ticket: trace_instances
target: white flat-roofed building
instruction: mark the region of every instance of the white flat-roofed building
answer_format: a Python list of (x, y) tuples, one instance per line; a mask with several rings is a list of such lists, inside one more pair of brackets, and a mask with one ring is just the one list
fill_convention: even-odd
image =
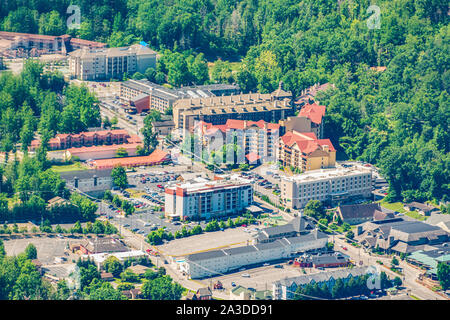
[(108, 257), (113, 256), (117, 258), (121, 263), (128, 259), (135, 259), (149, 256), (144, 251), (140, 250), (130, 250), (130, 251), (111, 253), (100, 253), (87, 255), (83, 255), (81, 259), (85, 260), (89, 259), (94, 261), (99, 268), (103, 265), (104, 262)]
[(316, 250), (324, 248), (329, 240), (327, 235), (316, 229), (307, 234), (287, 238), (283, 238), (270, 242), (238, 247), (208, 251), (189, 255), (180, 266), (180, 270), (190, 276), (191, 279), (209, 277), (236, 270), (244, 266), (256, 264), (274, 260), (289, 258), (298, 253), (312, 250)]
[(172, 219), (199, 219), (204, 218), (208, 219), (236, 214), (242, 212), (253, 203), (253, 188), (250, 180), (234, 178), (213, 181), (199, 182), (189, 182), (181, 184), (177, 184), (165, 188), (165, 217)]
[(337, 167), (339, 168), (314, 170), (290, 177), (282, 177), (280, 183), (281, 192), (280, 196), (285, 206), (289, 208), (299, 209), (305, 207), (310, 200), (317, 200), (327, 203), (336, 203), (339, 201), (357, 198), (370, 198), (372, 189), (372, 172), (370, 168), (361, 166), (354, 166), (349, 168)]

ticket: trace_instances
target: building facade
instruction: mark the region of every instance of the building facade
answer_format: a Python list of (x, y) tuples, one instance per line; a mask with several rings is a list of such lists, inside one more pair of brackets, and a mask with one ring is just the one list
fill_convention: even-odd
[(292, 131), (303, 132), (312, 132), (320, 139), (324, 138), (323, 137), (324, 128), (323, 123), (323, 118), (325, 114), (326, 107), (321, 105), (315, 103), (311, 104), (307, 104), (303, 106), (296, 117), (290, 117), (284, 121), (280, 121), (286, 132)]
[(18, 33), (12, 32), (0, 31), (0, 51), (6, 56), (11, 58), (33, 56), (38, 56), (42, 54), (65, 54), (74, 50), (81, 49), (91, 49), (106, 48), (107, 44), (75, 38), (69, 35), (54, 36), (34, 34)]
[(282, 166), (287, 167), (295, 168), (302, 172), (326, 168), (334, 167), (336, 162), (336, 150), (329, 139), (318, 139), (314, 133), (303, 133), (292, 131), (293, 132), (288, 132), (280, 138), (278, 150), (278, 160)]
[(333, 204), (342, 201), (359, 198), (370, 198), (372, 189), (372, 172), (370, 168), (362, 167), (354, 167), (352, 168), (340, 168), (315, 170), (290, 177), (282, 177), (280, 184), (281, 193), (280, 195), (283, 205), (288, 208), (298, 209), (304, 208), (310, 200), (318, 200), (322, 202)]
[[(131, 143), (142, 143), (141, 139), (136, 135), (130, 135), (126, 130), (120, 129), (118, 130), (113, 130), (93, 131), (83, 132), (76, 134), (58, 134), (53, 138), (49, 140), (48, 147), (49, 150), (63, 150), (73, 148), (90, 147), (94, 146), (118, 144)], [(30, 151), (34, 151), (40, 146), (40, 140), (37, 139), (32, 141), (29, 148)]]
[(74, 188), (80, 190), (85, 193), (89, 194), (96, 195), (100, 194), (107, 190), (110, 190), (113, 186), (113, 181), (111, 177), (111, 170), (82, 170), (76, 171), (64, 172), (60, 173), (61, 178), (66, 181), (66, 185), (70, 188)]
[(217, 181), (179, 184), (165, 188), (165, 216), (170, 219), (178, 219), (182, 220), (191, 219), (209, 219), (242, 213), (248, 205), (249, 207), (253, 202), (253, 190), (251, 182), (247, 180), (221, 180)]
[(176, 129), (186, 132), (190, 130), (198, 121), (202, 121), (216, 125), (224, 125), (229, 119), (257, 121), (262, 120), (266, 122), (277, 122), (292, 114), (293, 110), (291, 105), (292, 95), (282, 89), (281, 83), (280, 88), (274, 92), (266, 94), (256, 93), (243, 94), (213, 97), (206, 97), (183, 99), (177, 100), (173, 108), (173, 114)]
[(112, 78), (122, 78), (125, 73), (131, 75), (137, 72), (144, 73), (147, 68), (156, 68), (156, 52), (139, 44), (127, 47), (95, 49), (84, 49), (76, 50), (69, 54), (69, 69), (72, 77), (81, 80), (104, 80)]
[(303, 252), (321, 249), (325, 247), (328, 241), (328, 235), (315, 230), (308, 234), (299, 236), (279, 239), (272, 242), (255, 244), (247, 246), (216, 250), (193, 254), (186, 257), (185, 262), (181, 264), (180, 269), (190, 276), (191, 279), (208, 277), (238, 269), (244, 266), (291, 257), (299, 252)]
[(346, 284), (351, 278), (363, 276), (370, 272), (369, 267), (354, 267), (356, 268), (315, 273), (308, 275), (304, 275), (296, 277), (287, 278), (273, 283), (272, 292), (273, 300), (289, 300), (294, 298), (296, 290), (300, 287), (303, 287), (309, 284), (313, 285), (317, 283), (320, 286), (327, 285), (327, 287), (331, 289), (339, 278)]
[(193, 129), (194, 135), (200, 138), (203, 146), (205, 146), (209, 153), (213, 151), (221, 150), (223, 145), (228, 144), (237, 144), (241, 149), (240, 157), (243, 159), (237, 159), (237, 163), (244, 163), (244, 161), (251, 163), (262, 163), (276, 160), (280, 124), (268, 123), (262, 120), (257, 122), (244, 120), (234, 120), (228, 119), (225, 125), (217, 125), (215, 126), (210, 123), (202, 122), (198, 122)]
[(218, 96), (225, 94), (229, 95), (238, 93), (240, 88), (236, 85), (221, 84), (201, 85), (203, 86), (189, 87), (190, 86), (175, 89), (171, 89), (151, 82), (147, 80), (129, 80), (120, 83), (120, 100), (131, 108), (135, 108), (138, 113), (140, 113), (149, 109), (153, 109), (163, 113), (168, 109), (173, 107), (176, 100), (183, 99)]

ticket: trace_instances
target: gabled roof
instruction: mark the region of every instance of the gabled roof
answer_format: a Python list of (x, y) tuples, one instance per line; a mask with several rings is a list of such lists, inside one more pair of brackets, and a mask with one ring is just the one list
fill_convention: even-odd
[[(376, 211), (380, 212), (381, 214), (381, 210), (380, 207), (378, 203), (373, 203), (369, 204), (365, 204), (343, 205), (338, 208), (340, 212), (343, 219), (367, 218), (371, 218), (374, 217)], [(377, 216), (380, 217), (380, 215)]]
[(301, 152), (305, 154), (309, 154), (319, 149), (323, 150), (323, 146), (328, 146), (330, 151), (334, 152), (336, 151), (330, 139), (318, 139), (314, 133), (310, 132), (306, 133), (294, 131), (290, 131), (281, 137), (283, 143), (289, 147), (292, 147), (295, 143), (301, 151)]
[(300, 111), (298, 115), (300, 117), (306, 117), (310, 119), (313, 123), (320, 124), (322, 121), (323, 116), (325, 115), (326, 107), (315, 103), (311, 104), (308, 104), (303, 107)]

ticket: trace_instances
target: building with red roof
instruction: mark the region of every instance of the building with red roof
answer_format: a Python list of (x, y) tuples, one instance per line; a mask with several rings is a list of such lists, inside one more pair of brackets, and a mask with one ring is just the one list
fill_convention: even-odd
[(123, 144), (106, 145), (86, 147), (76, 148), (71, 148), (67, 150), (69, 158), (77, 157), (78, 159), (83, 161), (91, 159), (104, 159), (116, 157), (116, 155), (119, 149), (125, 150), (128, 156), (136, 156), (138, 146), (143, 147), (143, 143), (127, 143)]
[(166, 152), (157, 148), (153, 153), (147, 156), (128, 157), (122, 158), (116, 158), (93, 160), (90, 165), (99, 170), (107, 169), (111, 169), (117, 166), (127, 167), (148, 166), (161, 164), (165, 162), (170, 160), (170, 155)]
[(334, 167), (336, 160), (336, 150), (329, 139), (317, 139), (316, 135), (311, 132), (303, 133), (295, 131), (288, 132), (280, 138), (278, 153), (278, 159), (281, 163), (284, 166), (296, 168), (303, 172), (313, 170), (324, 168)]
[(215, 125), (202, 121), (197, 122), (193, 128), (193, 132), (200, 137), (203, 144), (209, 150), (216, 150), (226, 144), (236, 144), (241, 147), (243, 152), (238, 155), (237, 163), (242, 163), (245, 161), (252, 164), (266, 162), (275, 160), (280, 128), (280, 124), (264, 122), (264, 120), (254, 121), (228, 119), (224, 125)]
[[(96, 146), (117, 144), (134, 143), (141, 143), (142, 141), (138, 136), (129, 134), (126, 130), (120, 129), (115, 130), (107, 130), (83, 132), (76, 134), (58, 134), (53, 138), (49, 140), (49, 150), (63, 150), (72, 148), (76, 148)], [(40, 146), (40, 140), (36, 139), (31, 142), (29, 149), (30, 151), (34, 151)]]
[(326, 108), (325, 106), (314, 103), (310, 104), (309, 103), (303, 106), (296, 117), (290, 117), (286, 120), (280, 122), (285, 132), (293, 131), (302, 132), (313, 132), (317, 137), (322, 138), (324, 130), (323, 121), (323, 117), (325, 116)]

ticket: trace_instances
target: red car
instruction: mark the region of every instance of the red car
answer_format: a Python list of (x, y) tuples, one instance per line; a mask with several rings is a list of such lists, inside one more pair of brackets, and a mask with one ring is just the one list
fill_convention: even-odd
[(343, 247), (344, 250), (349, 250), (345, 247)]
[(156, 186), (159, 188), (165, 188), (160, 184)]

